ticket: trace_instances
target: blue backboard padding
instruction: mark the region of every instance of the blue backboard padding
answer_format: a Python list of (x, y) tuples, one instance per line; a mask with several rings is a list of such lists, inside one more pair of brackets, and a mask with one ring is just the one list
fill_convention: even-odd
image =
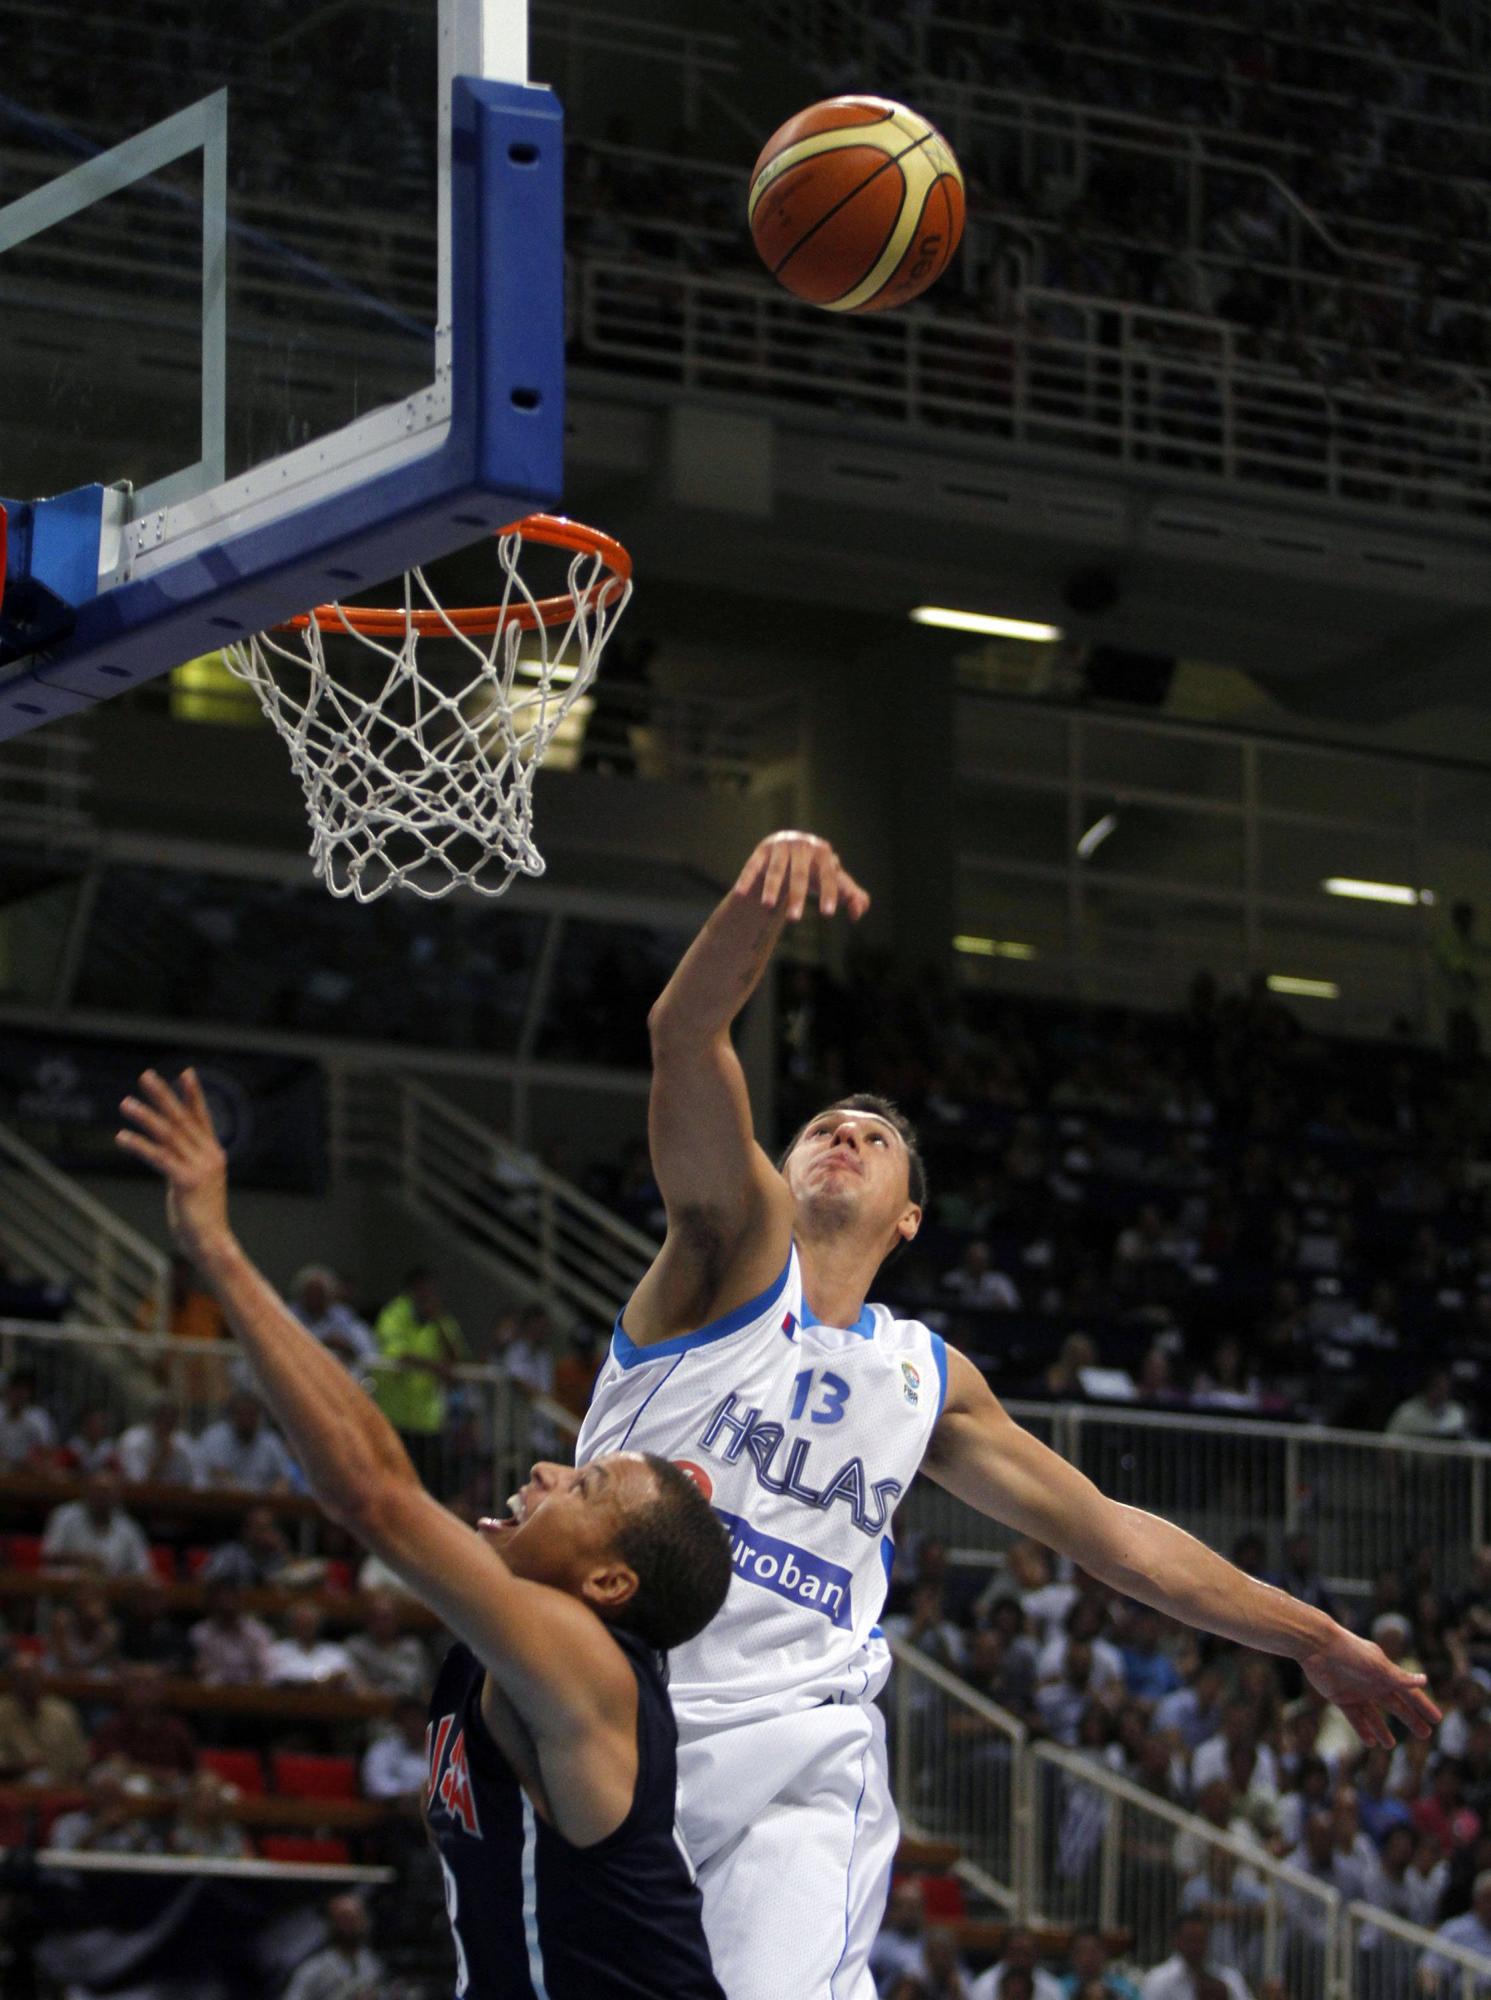
[[(145, 578), (96, 594), (97, 527), (87, 562), (73, 554), (77, 624), (65, 643), (20, 663), (0, 683), (0, 741), (111, 695), (337, 593), (328, 569), (353, 569), (370, 583), (452, 551), (521, 513), (554, 504), (561, 492), (564, 433), (563, 122), (553, 93), (537, 87), (457, 78), (453, 93), (452, 222), (452, 422), (446, 443), (422, 458), (217, 544)], [(37, 521), (75, 496), (36, 504)]]

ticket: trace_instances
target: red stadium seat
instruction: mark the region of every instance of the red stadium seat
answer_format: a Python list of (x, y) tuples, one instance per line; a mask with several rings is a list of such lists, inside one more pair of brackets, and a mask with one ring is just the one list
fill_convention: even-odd
[(271, 1861), (332, 1864), (346, 1863), (350, 1858), (350, 1851), (346, 1842), (339, 1838), (288, 1834), (268, 1834), (259, 1840), (260, 1858)]
[(949, 1874), (923, 1876), (921, 1885), (923, 1909), (926, 1921), (935, 1925), (960, 1922), (966, 1916), (966, 1905), (962, 1883), (957, 1876)]
[(245, 1796), (262, 1796), (266, 1789), (263, 1764), (259, 1752), (243, 1749), (205, 1749), (198, 1752), (198, 1767), (210, 1771), (226, 1782), (232, 1784)]
[(356, 1760), (351, 1757), (274, 1751), (271, 1755), (272, 1788), (275, 1792), (288, 1797), (354, 1799), (358, 1796)]
[(330, 1559), (327, 1564), (325, 1587), (329, 1590), (339, 1592), (350, 1592), (354, 1586), (353, 1565), (345, 1559)]
[(41, 1566), (42, 1537), (32, 1535), (16, 1534), (9, 1537), (6, 1546), (6, 1557), (10, 1567), (37, 1572)]
[(185, 1578), (189, 1581), (195, 1580), (214, 1551), (209, 1547), (191, 1546), (182, 1551), (182, 1562)]
[(175, 1583), (177, 1574), (176, 1554), (173, 1548), (165, 1545), (151, 1545), (149, 1551), (150, 1560), (157, 1578), (164, 1583)]

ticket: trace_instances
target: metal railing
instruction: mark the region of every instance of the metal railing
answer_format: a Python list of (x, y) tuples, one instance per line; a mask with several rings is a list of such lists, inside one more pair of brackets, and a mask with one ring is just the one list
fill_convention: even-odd
[(473, 1251), (495, 1260), (508, 1280), (532, 1296), (563, 1305), (607, 1327), (655, 1256), (658, 1245), (516, 1145), (412, 1078), (368, 1071), (344, 1071), (336, 1078), (342, 1102), (332, 1122), (340, 1166), (382, 1173), (407, 1209), (453, 1226)]
[(1258, 1838), (1226, 1831), (1102, 1764), (1099, 1756), (1030, 1737), (1020, 1721), (902, 1640), (891, 1639), (895, 1667), (886, 1693), (895, 1798), (907, 1837), (949, 1841), (961, 1850), (951, 1866), (973, 1896), (1022, 1923), (1059, 1927), (1095, 1925), (1107, 1935), (1127, 1932), (1126, 1962), (1137, 1971), (1167, 1958), (1177, 1916), (1192, 1911), (1210, 1922), (1209, 1962), (1237, 1970), (1251, 1991), (1278, 1980), (1292, 2000), (1404, 2000), (1426, 1955), (1442, 1961), (1441, 2000), (1478, 2000), (1491, 1984), (1491, 1960), (1365, 1902), (1348, 1903), (1335, 1885), (1269, 1853)]
[(1034, 1768), (1025, 1754), (1030, 1734), (1021, 1721), (900, 1638), (888, 1640), (896, 1663), (886, 1700), (893, 1787), (904, 1833), (910, 1838), (954, 1841), (960, 1851), (953, 1868), (976, 1897), (1012, 1914), (1022, 1911), (1024, 1885), (1031, 1881), (1033, 1820), (1029, 1787)]
[(1252, 1991), (1265, 1979), (1283, 1979), (1291, 2000), (1338, 2000), (1342, 1992), (1342, 1898), (1336, 1889), (1267, 1854), (1260, 1844), (1232, 1836), (1075, 1750), (1044, 1741), (1031, 1744), (1034, 1866), (1028, 1885), (1028, 1913), (1037, 1923), (1095, 1923), (1106, 1932), (1121, 1928), (1131, 1933), (1134, 1961), (1151, 1966), (1167, 1956), (1175, 1920), (1183, 1910), (1212, 1907), (1210, 1959), (1236, 1968)]
[(139, 1323), (162, 1326), (167, 1308), (168, 1260), (165, 1254), (54, 1166), (10, 1129), (0, 1125), (0, 1248), (10, 1253), (22, 1267), (71, 1291), (78, 1314), (98, 1324)]
[[(1400, 1996), (1433, 1992), (1439, 2000), (1481, 2000), (1491, 1987), (1491, 1962), (1471, 1949), (1442, 1938), (1367, 1902), (1353, 1901), (1343, 1912), (1343, 1950), (1350, 1990), (1361, 2000), (1400, 2000)], [(1435, 1977), (1432, 1990), (1422, 1975), (1426, 1971)], [(1438, 1963), (1425, 1966), (1428, 1958)]]
[[(1014, 1398), (1004, 1405), (1011, 1415), (1094, 1481), (1110, 1497), (1163, 1515), (1225, 1554), (1247, 1530), (1263, 1534), (1271, 1563), (1281, 1560), (1281, 1538), (1292, 1529), (1309, 1530), (1317, 1566), (1331, 1587), (1351, 1595), (1367, 1593), (1380, 1571), (1400, 1564), (1407, 1549), (1431, 1545), (1446, 1589), (1464, 1582), (1473, 1549), (1491, 1539), (1491, 1445), (1441, 1442), (1243, 1418), (1029, 1403)], [(994, 1567), (1016, 1535), (921, 1476), (905, 1502), (905, 1525), (946, 1543), (955, 1559)]]
[[(144, 1419), (156, 1398), (168, 1393), (179, 1405), (181, 1428), (193, 1438), (223, 1414), (224, 1400), (234, 1387), (253, 1387), (252, 1368), (235, 1344), (142, 1333), (125, 1327), (68, 1327), (0, 1319), (0, 1372), (23, 1360), (36, 1374), (36, 1401), (61, 1428), (63, 1445), (86, 1411), (101, 1411), (109, 1437)], [(422, 1472), (442, 1500), (474, 1494), (483, 1506), (496, 1504), (526, 1478), (536, 1458), (571, 1458), (578, 1422), (570, 1412), (547, 1396), (530, 1396), (496, 1364), (460, 1364), (443, 1384), (442, 1429), (422, 1458)], [(350, 1378), (371, 1391), (387, 1367), (377, 1359), (354, 1367)]]
[(752, 394), (845, 417), (1063, 452), (1080, 451), (1162, 478), (1214, 479), (1399, 509), (1473, 512), (1491, 508), (1491, 413), (1325, 385), (1236, 357), (1228, 322), (1033, 287), (1023, 294), (1021, 323), (1007, 327), (921, 310), (849, 328), (750, 280), (711, 277), (625, 260), (584, 257), (573, 270), (574, 365), (635, 372), (686, 388)]

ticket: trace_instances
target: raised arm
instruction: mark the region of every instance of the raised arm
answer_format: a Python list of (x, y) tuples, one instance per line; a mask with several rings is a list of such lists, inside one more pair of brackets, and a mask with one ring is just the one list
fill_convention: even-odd
[(1398, 1717), (1418, 1736), (1427, 1736), (1440, 1717), (1424, 1689), (1427, 1677), (1395, 1668), (1376, 1645), (1354, 1636), (1322, 1612), (1250, 1577), (1164, 1518), (1110, 1500), (1079, 1471), (1011, 1420), (968, 1358), (949, 1349), (949, 1393), (923, 1468), (930, 1477), (979, 1510), (1069, 1557), (1112, 1588), (1192, 1626), (1297, 1662), (1318, 1691), (1337, 1703), (1365, 1743), (1392, 1746), (1392, 1734), (1384, 1710)]
[[(293, 1316), (235, 1239), (228, 1221), (225, 1162), (194, 1072), (188, 1069), (175, 1089), (152, 1071), (141, 1078), (141, 1097), (123, 1101), (130, 1128), (118, 1133), (119, 1146), (157, 1169), (168, 1182), (168, 1213), (174, 1237), (213, 1292), (252, 1362), (263, 1396), (290, 1440), (319, 1505), (382, 1559), (483, 1661), (540, 1745), (612, 1736), (635, 1699), (635, 1681), (623, 1655), (597, 1616), (571, 1596), (513, 1575), (496, 1551), (423, 1489), (397, 1432), (341, 1365)], [(596, 1761), (609, 1770), (615, 1758)]]
[(792, 1203), (784, 1182), (756, 1140), (746, 1080), (731, 1040), (731, 1025), (757, 987), (786, 924), (800, 920), (814, 897), (826, 917), (841, 907), (856, 921), (869, 906), (869, 896), (842, 867), (829, 843), (807, 833), (787, 831), (771, 835), (756, 847), (736, 883), (693, 942), (649, 1014), (653, 1068), (649, 1113), (650, 1155), (669, 1223), (664, 1247), (624, 1311), (625, 1332), (643, 1346), (698, 1328), (756, 1295), (774, 1280), (786, 1259), (792, 1231)]

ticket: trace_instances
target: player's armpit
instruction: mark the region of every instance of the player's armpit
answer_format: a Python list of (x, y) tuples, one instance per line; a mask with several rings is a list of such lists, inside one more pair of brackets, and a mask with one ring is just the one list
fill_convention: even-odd
[(454, 1516), (416, 1482), (391, 1482), (340, 1518), (485, 1665), (539, 1743), (611, 1727), (635, 1709), (635, 1679), (624, 1654), (593, 1610), (561, 1591), (514, 1576), (481, 1535)]

